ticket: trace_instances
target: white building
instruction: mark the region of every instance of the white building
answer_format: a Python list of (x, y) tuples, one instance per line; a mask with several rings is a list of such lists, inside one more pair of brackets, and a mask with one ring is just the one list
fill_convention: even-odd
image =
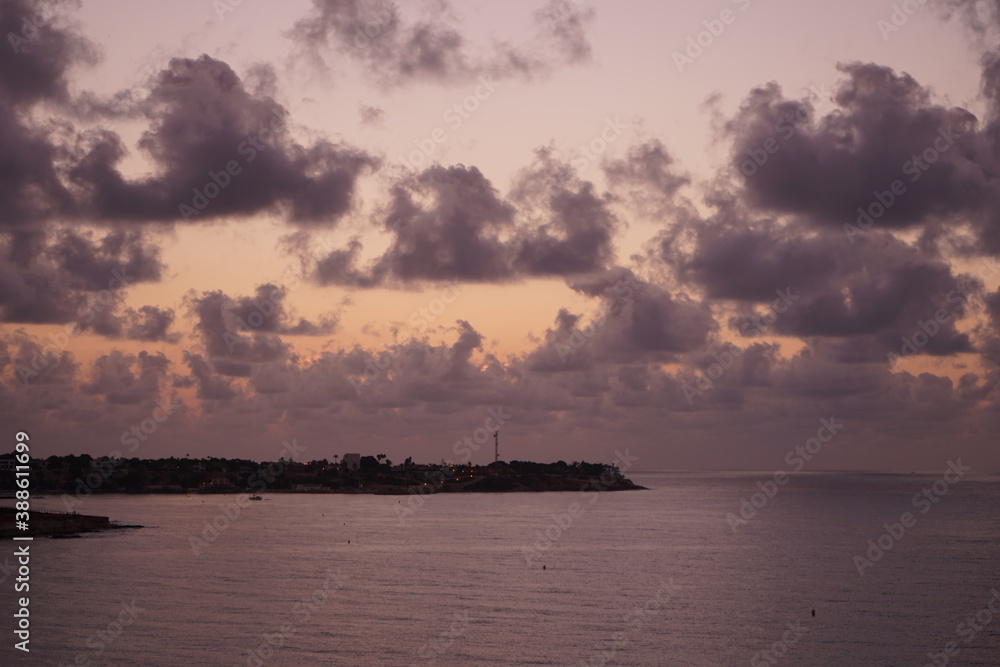
[(360, 469), (360, 461), (361, 457), (360, 453), (348, 453), (343, 455), (342, 460), (342, 466), (349, 470), (355, 471)]

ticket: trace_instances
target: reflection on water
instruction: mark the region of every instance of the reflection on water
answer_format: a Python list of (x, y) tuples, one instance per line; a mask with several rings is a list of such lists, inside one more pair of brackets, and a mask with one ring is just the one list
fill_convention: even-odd
[[(935, 478), (899, 475), (813, 475), (794, 478), (735, 532), (726, 519), (767, 475), (636, 474), (631, 477), (650, 491), (600, 494), (594, 502), (577, 493), (437, 495), (401, 523), (395, 506), (405, 497), (268, 494), (263, 502), (235, 504), (235, 496), (96, 496), (79, 509), (148, 528), (32, 543), (32, 652), (27, 659), (6, 641), (0, 651), (2, 664), (193, 665), (746, 665), (924, 665), (953, 640), (960, 651), (951, 664), (1000, 664), (1000, 622), (985, 624), (967, 641), (955, 629), (986, 606), (1000, 582), (1000, 531), (995, 514), (1000, 498), (1000, 482), (967, 480), (957, 484), (860, 576), (854, 561), (903, 511), (913, 511), (912, 497)], [(11, 576), (2, 585), (7, 620), (13, 611)], [(37, 505), (58, 508), (59, 499), (51, 496)]]

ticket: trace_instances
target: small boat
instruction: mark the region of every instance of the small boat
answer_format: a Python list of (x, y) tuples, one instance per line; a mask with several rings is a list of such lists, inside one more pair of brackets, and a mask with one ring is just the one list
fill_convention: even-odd
[(254, 501), (258, 501), (263, 500), (261, 496), (256, 494), (252, 494), (251, 496), (250, 494), (249, 500)]

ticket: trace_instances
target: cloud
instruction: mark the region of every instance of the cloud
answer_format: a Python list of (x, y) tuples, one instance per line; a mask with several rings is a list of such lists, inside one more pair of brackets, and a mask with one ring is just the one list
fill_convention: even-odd
[(30, 120), (32, 108), (45, 102), (57, 108), (69, 104), (68, 74), (75, 65), (88, 65), (97, 62), (97, 48), (76, 32), (62, 16), (62, 6), (71, 3), (1, 0), (0, 5), (0, 33), (4, 38), (4, 48), (0, 49), (0, 143), (3, 147), (0, 158), (0, 207), (4, 212), (0, 226), (11, 227), (44, 220), (73, 208), (72, 196), (60, 179), (57, 168), (59, 149), (56, 138), (59, 129), (55, 124), (35, 125)]
[(215, 401), (228, 401), (236, 397), (240, 393), (233, 386), (231, 381), (213, 371), (210, 365), (201, 354), (185, 352), (183, 359), (195, 380), (197, 388), (197, 398)]
[(382, 126), (385, 117), (385, 113), (383, 109), (377, 106), (373, 106), (362, 104), (359, 107), (359, 113), (362, 125), (371, 126)]
[(601, 166), (611, 190), (617, 197), (625, 199), (629, 205), (636, 207), (640, 212), (652, 217), (664, 217), (672, 211), (675, 205), (675, 197), (680, 189), (690, 184), (690, 177), (683, 173), (678, 173), (675, 161), (661, 141), (657, 139), (651, 139), (643, 143), (630, 147), (625, 157), (621, 159), (610, 159), (603, 161)]
[(165, 381), (170, 362), (162, 353), (151, 354), (144, 351), (136, 355), (129, 355), (117, 350), (113, 350), (109, 353), (98, 357), (93, 363), (89, 381), (81, 384), (81, 391), (85, 394), (102, 396), (108, 404), (134, 405), (157, 398), (160, 394), (161, 384)]
[(513, 244), (517, 249), (514, 265), (518, 273), (535, 276), (552, 275), (567, 275), (607, 269), (614, 260), (613, 238), (619, 223), (608, 207), (610, 197), (597, 195), (592, 183), (579, 180), (567, 165), (553, 158), (548, 149), (537, 150), (535, 163), (516, 177), (510, 198), (518, 205), (524, 221)]
[(398, 4), (356, 0), (314, 0), (311, 14), (296, 23), (290, 34), (303, 53), (322, 63), (324, 53), (330, 50), (357, 60), (382, 86), (393, 87), (420, 81), (431, 81), (451, 83), (472, 81), (482, 76), (506, 78), (513, 77), (528, 79), (549, 74), (555, 67), (588, 63), (593, 53), (586, 32), (586, 27), (595, 14), (593, 8), (581, 9), (568, 0), (551, 0), (534, 14), (537, 35), (521, 47), (499, 42), (484, 54), (476, 52), (462, 33), (463, 27), (455, 18), (455, 11), (446, 0), (438, 0), (427, 8), (419, 18), (409, 21), (401, 14)]
[(358, 176), (379, 164), (373, 157), (346, 144), (320, 140), (307, 147), (296, 143), (289, 134), (287, 111), (271, 98), (254, 95), (226, 63), (203, 55), (198, 59), (174, 59), (158, 76), (149, 96), (136, 103), (135, 112), (150, 120), (151, 128), (143, 133), (138, 145), (159, 169), (156, 175), (128, 181), (116, 168), (127, 152), (119, 136), (105, 129), (83, 133), (70, 178), (83, 193), (85, 214), (101, 220), (159, 221), (200, 220), (225, 216), (242, 216), (273, 209), (281, 210), (292, 223), (332, 225), (350, 209)]
[(174, 313), (172, 309), (164, 309), (147, 305), (139, 308), (137, 315), (131, 322), (125, 338), (147, 342), (177, 342), (178, 335), (167, 333), (174, 320)]
[(97, 46), (79, 34), (66, 18), (64, 7), (79, 7), (79, 2), (11, 0), (0, 0), (0, 33), (8, 43), (0, 52), (0, 94), (5, 105), (22, 106), (45, 100), (61, 102), (68, 102), (68, 73), (75, 64), (95, 64), (99, 58)]
[(747, 212), (737, 208), (722, 208), (716, 217), (701, 221), (691, 233), (691, 253), (678, 250), (685, 245), (671, 237), (664, 240), (661, 249), (682, 283), (700, 285), (709, 299), (733, 303), (736, 315), (728, 323), (745, 337), (762, 333), (808, 339), (817, 337), (836, 341), (818, 343), (844, 361), (872, 361), (893, 352), (900, 355), (901, 337), (912, 335), (922, 322), (943, 318), (931, 327), (936, 331), (922, 351), (941, 356), (974, 351), (970, 337), (957, 329), (957, 322), (969, 314), (969, 305), (983, 287), (973, 277), (956, 274), (944, 260), (886, 233), (873, 231), (853, 245), (837, 232), (815, 232), (806, 222), (779, 223), (771, 219), (747, 220)]
[[(725, 136), (733, 143), (731, 165), (741, 185), (747, 204), (763, 209), (806, 216), (821, 225), (838, 227), (861, 219), (860, 207), (878, 228), (901, 229), (982, 207), (995, 185), (987, 179), (984, 161), (994, 161), (980, 150), (976, 116), (963, 109), (933, 105), (930, 91), (907, 74), (897, 74), (889, 68), (872, 64), (850, 63), (837, 68), (846, 75), (834, 98), (838, 108), (818, 118), (808, 101), (787, 100), (774, 82), (751, 92), (734, 118), (725, 123)], [(892, 182), (898, 181), (902, 189), (892, 193)]]
[(384, 229), (392, 235), (391, 247), (366, 271), (360, 273), (354, 264), (361, 246), (355, 242), (345, 251), (334, 251), (317, 265), (316, 278), (323, 284), (373, 285), (385, 281), (435, 280), (454, 279), (480, 282), (505, 280), (511, 277), (511, 255), (502, 235), (511, 233), (514, 223), (514, 208), (500, 198), (494, 188), (478, 169), (460, 165), (451, 167), (434, 166), (402, 180), (392, 187), (391, 201), (383, 221)]
[(301, 317), (295, 318), (285, 305), (286, 293), (284, 288), (268, 283), (257, 286), (254, 297), (231, 297), (220, 291), (209, 291), (187, 297), (188, 309), (196, 318), (195, 329), (215, 371), (227, 376), (245, 377), (251, 374), (252, 364), (275, 361), (287, 358), (291, 353), (288, 345), (280, 336), (318, 336), (331, 334), (338, 324), (335, 316), (328, 316), (316, 323)]
[(42, 339), (29, 336), (19, 331), (12, 335), (5, 341), (6, 355), (9, 360), (9, 367), (18, 384), (26, 386), (51, 385), (70, 386), (75, 379), (80, 365), (69, 351), (63, 349), (49, 339)]
[(163, 269), (158, 247), (139, 231), (114, 230), (99, 234), (89, 230), (64, 228), (51, 231), (16, 231), (0, 235), (0, 321), (39, 324), (62, 324), (75, 322), (84, 329), (117, 318), (115, 314), (128, 287), (134, 284), (160, 281)]
[[(579, 180), (569, 166), (553, 158), (547, 149), (541, 149), (534, 164), (517, 176), (509, 197), (503, 199), (487, 178), (475, 167), (436, 165), (401, 179), (392, 187), (392, 198), (381, 224), (392, 239), (389, 248), (366, 267), (359, 267), (362, 245), (356, 238), (347, 247), (331, 251), (311, 268), (311, 276), (320, 283), (365, 287), (399, 284), (410, 281), (457, 280), (471, 282), (505, 282), (532, 276), (565, 276), (610, 268), (614, 258), (613, 241), (618, 222), (609, 209), (610, 197), (596, 194), (593, 184)], [(297, 239), (296, 251), (304, 251), (304, 239)]]
[(599, 300), (600, 310), (589, 321), (562, 308), (556, 318), (556, 327), (545, 332), (543, 343), (525, 357), (529, 370), (545, 373), (590, 370), (597, 364), (616, 364), (677, 362), (684, 354), (704, 348), (709, 343), (710, 335), (719, 328), (709, 307), (683, 294), (674, 295), (661, 287), (640, 279), (630, 270), (618, 267), (611, 270), (581, 276), (567, 281), (573, 290)]

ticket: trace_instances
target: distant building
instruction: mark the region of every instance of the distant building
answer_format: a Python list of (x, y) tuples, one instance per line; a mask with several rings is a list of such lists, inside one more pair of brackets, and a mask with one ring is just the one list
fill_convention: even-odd
[(12, 459), (0, 459), (0, 470), (6, 471), (15, 469), (15, 459), (11, 458)]
[(342, 462), (343, 467), (349, 470), (356, 471), (360, 469), (360, 463), (361, 457), (360, 453), (348, 453), (343, 455)]

